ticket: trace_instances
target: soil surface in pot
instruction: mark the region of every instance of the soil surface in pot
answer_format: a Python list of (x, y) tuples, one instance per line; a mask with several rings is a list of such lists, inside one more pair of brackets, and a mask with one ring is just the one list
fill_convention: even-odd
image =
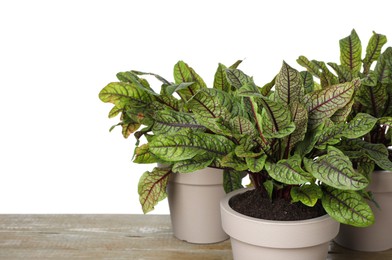
[(311, 219), (327, 214), (319, 201), (314, 207), (309, 207), (301, 203), (292, 203), (284, 199), (274, 199), (273, 201), (268, 198), (263, 197), (261, 192), (255, 189), (237, 195), (230, 199), (229, 204), (232, 209), (244, 215), (256, 218), (270, 220), (289, 221)]

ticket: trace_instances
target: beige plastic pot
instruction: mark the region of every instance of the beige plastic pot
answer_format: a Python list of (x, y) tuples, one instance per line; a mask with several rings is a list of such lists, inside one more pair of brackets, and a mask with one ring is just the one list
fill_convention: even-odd
[(226, 196), (223, 186), (223, 171), (218, 169), (208, 168), (191, 173), (176, 173), (172, 174), (169, 180), (167, 188), (169, 206), (173, 232), (176, 238), (192, 243), (202, 244), (215, 243), (223, 241), (229, 238), (227, 234), (222, 230), (219, 204), (221, 199)]
[(327, 215), (313, 219), (300, 221), (277, 221), (265, 220), (249, 217), (241, 214), (233, 210), (229, 205), (230, 198), (238, 194), (246, 191), (246, 188), (229, 193), (221, 202), (222, 227), (231, 238), (231, 242), (234, 260), (288, 260), (325, 260), (328, 253), (328, 243), (337, 235), (340, 224)]
[(335, 240), (338, 244), (351, 249), (362, 251), (372, 252), (388, 250), (392, 248), (392, 172), (386, 171), (375, 171), (372, 175), (372, 179), (368, 189), (373, 193), (375, 199), (380, 206), (380, 210), (372, 202), (370, 205), (375, 215), (375, 223), (371, 226), (363, 228), (359, 228), (346, 225), (342, 225), (339, 233)]

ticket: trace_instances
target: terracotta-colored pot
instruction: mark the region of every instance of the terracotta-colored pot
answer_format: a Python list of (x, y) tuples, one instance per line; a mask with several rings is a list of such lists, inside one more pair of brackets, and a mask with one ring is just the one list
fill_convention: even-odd
[(363, 228), (354, 227), (347, 225), (342, 225), (339, 233), (335, 240), (336, 243), (345, 247), (355, 250), (371, 252), (382, 251), (387, 250), (392, 248), (392, 172), (386, 171), (375, 171), (372, 175), (371, 183), (368, 188), (373, 194), (375, 199), (381, 208), (377, 208), (373, 203), (369, 203), (375, 215), (375, 223), (371, 226)]
[(172, 174), (169, 180), (167, 188), (168, 198), (173, 231), (175, 237), (188, 242), (202, 244), (221, 242), (229, 238), (227, 234), (222, 230), (219, 203), (226, 194), (223, 188), (223, 171), (211, 168), (207, 168), (191, 173), (176, 173)]
[(233, 210), (229, 205), (230, 198), (238, 194), (246, 191), (248, 189), (242, 189), (229, 193), (221, 202), (222, 227), (231, 238), (231, 242), (234, 260), (288, 260), (325, 260), (328, 253), (328, 243), (337, 235), (340, 224), (327, 215), (312, 219), (300, 221), (276, 221), (259, 219), (243, 215)]

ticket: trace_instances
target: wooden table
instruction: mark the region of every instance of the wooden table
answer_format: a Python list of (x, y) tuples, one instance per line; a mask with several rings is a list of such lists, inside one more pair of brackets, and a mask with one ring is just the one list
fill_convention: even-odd
[[(118, 259), (140, 259), (151, 260), (155, 259), (196, 260), (227, 260), (232, 259), (229, 239), (221, 243), (206, 245), (189, 244), (173, 237), (171, 229), (170, 218), (166, 215), (0, 215), (0, 259)], [(366, 253), (347, 250), (342, 248), (331, 242), (327, 260), (392, 260), (392, 250), (376, 253)]]

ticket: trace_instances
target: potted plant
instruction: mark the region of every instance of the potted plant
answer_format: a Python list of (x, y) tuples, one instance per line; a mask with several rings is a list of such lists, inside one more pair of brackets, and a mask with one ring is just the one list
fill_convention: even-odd
[(341, 143), (341, 148), (351, 156), (355, 167), (371, 181), (368, 189), (372, 195), (369, 199), (375, 201), (370, 204), (375, 214), (375, 224), (365, 228), (357, 228), (342, 224), (339, 234), (335, 240), (339, 244), (352, 249), (366, 251), (380, 251), (392, 248), (392, 162), (391, 142), (392, 104), (392, 47), (381, 50), (387, 41), (386, 36), (374, 32), (367, 45), (365, 56), (362, 60), (362, 44), (355, 30), (352, 30), (350, 35), (340, 40), (340, 64), (329, 62), (328, 65), (333, 69), (337, 76), (330, 72), (324, 62), (314, 60), (310, 61), (304, 56), (299, 57), (298, 62), (305, 67), (314, 76), (320, 78), (321, 82), (328, 82), (332, 83), (349, 81), (356, 77), (360, 77), (360, 84), (350, 105), (352, 109), (348, 117), (352, 118), (361, 113), (366, 113), (378, 119), (372, 130), (361, 139)]
[[(188, 99), (185, 106), (191, 111), (198, 123), (206, 128), (205, 132), (195, 131), (188, 129), (170, 135), (158, 136), (150, 140), (147, 153), (163, 160), (174, 158), (202, 166), (207, 159), (214, 161), (214, 167), (224, 169), (224, 187), (229, 194), (221, 203), (222, 227), (231, 236), (234, 259), (260, 259), (261, 254), (266, 259), (326, 259), (328, 243), (338, 232), (339, 222), (359, 226), (366, 226), (373, 223), (373, 213), (363, 197), (365, 192), (359, 192), (368, 185), (368, 179), (359, 172), (355, 171), (349, 158), (344, 152), (336, 147), (343, 140), (357, 140), (370, 131), (378, 120), (365, 113), (359, 113), (349, 121), (347, 117), (351, 109), (350, 105), (359, 82), (356, 78), (348, 82), (325, 86), (318, 90), (308, 72), (299, 72), (284, 62), (280, 71), (274, 80), (260, 88), (254, 83), (253, 78), (234, 68), (225, 69), (226, 76), (224, 84), (198, 90), (192, 97)], [(265, 208), (270, 204), (276, 209), (277, 202), (285, 204), (276, 211), (285, 215), (278, 220), (264, 220), (257, 218), (251, 213), (236, 208), (235, 203), (246, 210), (256, 206), (256, 211)], [(253, 188), (249, 190), (241, 189), (241, 177), (243, 173), (249, 174)], [(295, 216), (293, 207), (303, 211), (311, 211), (310, 219), (304, 220)], [(271, 232), (271, 227), (276, 225), (278, 229)], [(298, 235), (305, 231), (307, 235)], [(256, 203), (263, 201), (262, 206)], [(284, 248), (281, 252), (278, 247)]]
[[(179, 239), (194, 243), (212, 243), (226, 240), (229, 236), (221, 229), (219, 202), (225, 195), (223, 187), (223, 170), (216, 167), (219, 156), (210, 157), (205, 154), (203, 149), (195, 150), (192, 158), (184, 159), (183, 155), (172, 154), (165, 157), (159, 157), (149, 151), (152, 140), (175, 136), (180, 132), (190, 132), (210, 136), (207, 129), (187, 105), (188, 101), (199, 91), (208, 88), (202, 78), (189, 66), (184, 61), (180, 61), (174, 65), (174, 83), (170, 82), (157, 74), (134, 71), (121, 72), (117, 74), (118, 82), (112, 82), (103, 88), (99, 94), (99, 98), (104, 102), (113, 103), (113, 107), (109, 113), (110, 118), (120, 115), (120, 122), (112, 127), (121, 126), (123, 137), (128, 138), (131, 134), (137, 139), (133, 162), (144, 164), (159, 164), (153, 170), (144, 172), (140, 178), (138, 185), (139, 199), (144, 213), (151, 211), (157, 203), (168, 196), (169, 204), (174, 235)], [(226, 66), (219, 64), (214, 79), (214, 88), (222, 90), (227, 87)], [(154, 77), (162, 84), (158, 93), (152, 88), (146, 77)], [(221, 151), (212, 147), (216, 154), (225, 152), (230, 147), (223, 147)], [(238, 61), (229, 68), (235, 69), (242, 61)], [(189, 140), (192, 135), (185, 135), (184, 138)]]

